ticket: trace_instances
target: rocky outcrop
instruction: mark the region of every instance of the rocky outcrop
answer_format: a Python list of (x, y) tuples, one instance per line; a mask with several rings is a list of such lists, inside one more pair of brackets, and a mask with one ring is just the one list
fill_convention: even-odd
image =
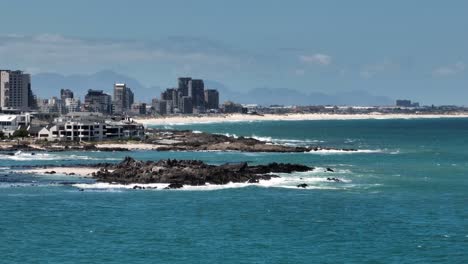
[[(148, 149), (148, 143), (158, 151), (228, 151), (251, 152), (287, 153), (312, 152), (327, 150), (354, 151), (358, 151), (355, 149), (340, 149), (328, 147), (316, 146), (299, 146), (283, 145), (247, 137), (238, 137), (198, 132), (196, 133), (189, 130), (177, 130), (155, 129), (149, 128), (147, 131), (148, 137), (139, 141), (132, 141), (131, 148), (125, 140), (115, 142), (111, 141), (106, 141), (112, 143), (107, 146), (102, 142), (71, 142), (67, 141), (61, 142), (45, 142), (39, 141), (34, 144), (24, 143), (19, 144), (15, 141), (11, 141), (10, 145), (5, 145), (0, 148), (0, 155), (15, 155), (16, 151), (29, 151), (33, 152), (44, 151), (52, 152), (69, 151), (128, 151), (131, 149)], [(98, 143), (105, 145), (99, 147)]]
[(221, 184), (244, 182), (255, 183), (261, 180), (268, 180), (275, 177), (280, 177), (273, 173), (281, 173), (302, 172), (314, 169), (307, 166), (295, 164), (275, 163), (271, 163), (267, 165), (261, 165), (249, 166), (246, 162), (242, 163), (218, 165), (210, 165), (198, 160), (175, 160), (145, 161), (138, 161), (127, 156), (123, 161), (115, 165), (108, 164), (100, 169), (97, 173), (93, 173), (93, 177), (99, 182), (118, 183), (124, 184), (137, 183), (143, 184), (148, 183), (168, 183), (170, 189), (180, 188), (184, 185), (191, 185), (195, 186), (209, 184)]
[[(190, 151), (229, 151), (252, 152), (280, 152), (284, 153), (289, 152), (306, 152), (326, 150), (338, 150), (334, 148), (316, 146), (310, 146), (306, 147), (302, 146), (291, 146), (276, 144), (271, 142), (263, 141), (248, 137), (236, 137), (216, 134), (204, 133), (195, 133), (189, 130), (167, 130), (149, 129), (148, 131), (151, 136), (146, 141), (146, 143), (158, 144), (161, 145), (157, 150)], [(338, 149), (344, 151), (357, 151), (354, 149)]]

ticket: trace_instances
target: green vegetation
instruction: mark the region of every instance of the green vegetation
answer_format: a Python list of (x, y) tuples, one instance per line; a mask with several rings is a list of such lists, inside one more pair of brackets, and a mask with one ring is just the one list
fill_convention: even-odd
[(22, 128), (23, 129), (19, 129), (14, 132), (12, 136), (14, 138), (22, 138), (27, 137), (29, 136), (29, 132), (26, 129)]

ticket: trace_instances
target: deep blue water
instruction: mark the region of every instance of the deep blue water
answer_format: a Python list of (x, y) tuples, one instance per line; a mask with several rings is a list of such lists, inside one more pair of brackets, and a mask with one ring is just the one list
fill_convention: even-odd
[[(188, 129), (241, 136), (253, 136), (286, 144), (317, 145), (361, 149), (359, 153), (312, 153), (284, 154), (203, 152), (205, 153), (139, 151), (128, 153), (87, 152), (38, 154), (34, 156), (25, 153), (14, 156), (0, 156), (0, 263), (468, 263), (468, 231), (468, 119), (442, 119), (438, 120), (378, 120), (255, 122), (173, 126), (177, 129)], [(105, 162), (117, 162), (127, 155), (148, 160), (173, 158), (200, 159), (215, 164), (239, 161), (247, 161), (258, 164), (276, 161), (301, 163), (316, 167), (313, 172), (285, 176), (278, 182), (220, 189), (209, 187), (192, 190), (151, 190), (139, 191), (117, 188), (99, 188), (90, 180), (61, 175), (44, 176), (20, 173), (21, 165), (57, 165)], [(81, 192), (76, 187), (60, 185), (61, 181), (76, 181), (90, 187)], [(340, 177), (345, 183), (331, 183), (326, 181), (326, 177)], [(294, 186), (303, 182), (310, 184), (308, 189), (299, 189)], [(334, 168), (335, 174), (323, 172), (326, 167)]]

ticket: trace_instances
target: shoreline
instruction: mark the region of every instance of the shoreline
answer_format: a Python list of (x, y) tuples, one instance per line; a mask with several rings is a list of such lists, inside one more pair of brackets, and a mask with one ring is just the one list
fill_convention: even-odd
[[(96, 168), (90, 167), (54, 167), (50, 166), (52, 167), (40, 168), (36, 168), (21, 170), (16, 170), (16, 172), (19, 172), (27, 174), (47, 175), (56, 176), (54, 175), (61, 176), (66, 176), (87, 177), (91, 177), (93, 172), (94, 173), (98, 172), (100, 168), (94, 167)], [(51, 173), (49, 172), (53, 171), (56, 173)]]
[(429, 119), (452, 118), (468, 118), (468, 113), (440, 114), (390, 114), (373, 113), (369, 114), (270, 114), (260, 115), (238, 114), (225, 114), (201, 116), (172, 116), (156, 118), (136, 118), (135, 121), (146, 125), (175, 125), (194, 124), (213, 123), (236, 122), (272, 121), (308, 121), (331, 120), (364, 120), (373, 119), (377, 120), (398, 119)]

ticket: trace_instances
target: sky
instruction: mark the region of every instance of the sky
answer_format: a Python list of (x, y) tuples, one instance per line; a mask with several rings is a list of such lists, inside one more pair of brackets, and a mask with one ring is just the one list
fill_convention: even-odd
[(406, 98), (426, 104), (449, 104), (468, 105), (468, 1), (396, 0), (392, 1), (364, 0), (349, 1), (277, 0), (225, 0), (170, 1), (142, 0), (127, 1), (121, 0), (88, 0), (72, 1), (52, 0), (32, 1), (20, 0), (10, 1), (0, 0), (2, 11), (0, 20), (0, 68), (20, 69), (32, 73), (89, 74), (104, 70), (110, 70), (136, 78), (145, 85), (165, 88), (175, 86), (177, 76), (189, 76), (221, 82), (232, 90), (245, 91), (256, 88), (288, 88), (306, 92), (340, 93), (359, 90), (394, 98)]

